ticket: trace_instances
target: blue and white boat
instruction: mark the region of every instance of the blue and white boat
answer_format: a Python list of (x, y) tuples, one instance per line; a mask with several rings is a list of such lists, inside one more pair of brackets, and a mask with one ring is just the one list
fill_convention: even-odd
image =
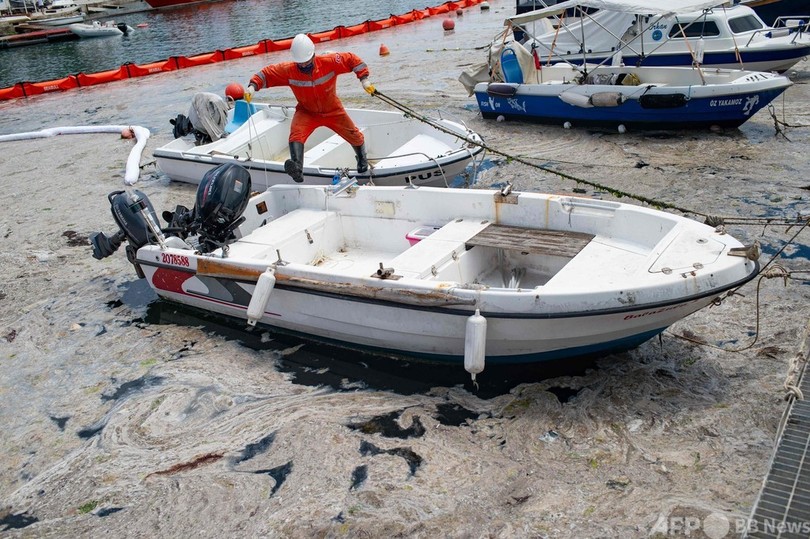
[[(623, 55), (623, 46), (618, 45), (598, 63), (582, 62), (583, 58), (590, 59), (589, 54), (550, 62), (537, 48), (531, 49), (520, 43), (495, 40), (489, 50), (490, 63), (483, 69), (463, 74), (460, 80), (474, 96), (484, 118), (510, 118), (565, 125), (601, 125), (622, 128), (678, 129), (708, 127), (738, 127), (784, 92), (793, 83), (787, 78), (774, 73), (705, 65), (707, 41), (697, 37), (688, 45), (691, 61), (686, 66), (652, 65), (645, 61), (639, 63)], [(629, 14), (639, 7), (633, 0), (573, 0), (533, 12), (542, 15), (555, 9), (569, 9), (573, 6), (601, 9), (593, 14), (580, 10), (581, 38), (587, 39), (585, 19), (607, 13), (605, 6), (617, 9), (624, 7)], [(673, 0), (671, 10), (689, 9), (712, 4), (711, 0)], [(646, 20), (649, 25), (664, 30), (661, 21), (666, 12), (661, 11), (660, 17)], [(617, 11), (609, 14), (615, 18), (626, 13)], [(559, 35), (558, 43), (566, 43)]]
[(635, 0), (569, 0), (547, 7), (506, 18), (507, 33), (517, 29), (524, 38), (522, 44), (544, 63), (566, 62), (577, 63), (605, 63), (619, 52), (625, 65), (656, 66), (692, 66), (697, 55), (702, 66), (784, 72), (810, 54), (810, 38), (803, 24), (788, 25), (788, 20), (781, 20), (779, 28), (770, 27), (749, 7), (742, 5), (727, 6), (720, 0), (669, 0), (665, 2), (642, 2)]
[(474, 87), (474, 95), (484, 118), (509, 118), (570, 126), (595, 125), (617, 128), (683, 129), (709, 127), (738, 127), (784, 92), (792, 83), (787, 77), (771, 73), (736, 70), (669, 67), (584, 66), (558, 64), (526, 73), (524, 82), (481, 82)]

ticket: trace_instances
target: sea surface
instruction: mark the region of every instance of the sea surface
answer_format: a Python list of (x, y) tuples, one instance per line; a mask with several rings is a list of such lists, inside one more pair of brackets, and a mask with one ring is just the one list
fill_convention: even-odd
[[(761, 243), (763, 264), (777, 256), (781, 278), (754, 280), (724, 302), (693, 314), (635, 350), (570, 364), (507, 369), (484, 368), (475, 385), (460, 365), (439, 367), (345, 350), (215, 317), (155, 299), (121, 251), (101, 261), (93, 259), (87, 237), (95, 231), (115, 232), (107, 194), (125, 188), (122, 172), (134, 143), (115, 134), (69, 135), (0, 143), (0, 425), (0, 534), (4, 537), (363, 537), (622, 538), (677, 537), (687, 522), (693, 537), (738, 538), (761, 487), (785, 405), (783, 383), (807, 333), (810, 316), (810, 237), (795, 218), (810, 215), (810, 62), (804, 60), (791, 71), (792, 85), (770, 110), (761, 110), (739, 129), (678, 132), (625, 132), (485, 120), (456, 78), (461, 71), (485, 60), (485, 47), (514, 10), (514, 0), (492, 0), (489, 12), (474, 7), (455, 17), (455, 31), (443, 31), (442, 16), (318, 46), (318, 50), (354, 51), (368, 64), (377, 89), (416, 112), (462, 120), (494, 148), (578, 178), (710, 215), (772, 219), (771, 225), (729, 225), (726, 230), (746, 244)], [(155, 167), (152, 152), (173, 139), (169, 119), (186, 112), (196, 91), (222, 92), (229, 81), (244, 82), (263, 65), (290, 58), (282, 52), (0, 103), (0, 134), (31, 132), (55, 126), (140, 125), (150, 130), (136, 187), (148, 196), (158, 212), (194, 204), (196, 186), (171, 181)], [(609, 193), (492, 154), (475, 188), (513, 185), (515, 191), (539, 191), (615, 200)], [(392, 109), (366, 93), (352, 74), (338, 79), (338, 91), (346, 107)], [(258, 91), (256, 101), (292, 105), (289, 88)], [(353, 23), (331, 19), (314, 29)]]
[(350, 26), (369, 20), (377, 20), (443, 3), (439, 0), (434, 5), (428, 0), (394, 0), (382, 2), (371, 0), (336, 1), (300, 0), (232, 0), (206, 3), (180, 8), (148, 11), (109, 18), (127, 24), (136, 30), (128, 36), (76, 40), (0, 49), (0, 89), (24, 81), (34, 82), (57, 79), (70, 74), (97, 72), (115, 68), (126, 63), (144, 64), (176, 56), (186, 56), (254, 44), (265, 39), (277, 40), (298, 34), (329, 30), (337, 26)]

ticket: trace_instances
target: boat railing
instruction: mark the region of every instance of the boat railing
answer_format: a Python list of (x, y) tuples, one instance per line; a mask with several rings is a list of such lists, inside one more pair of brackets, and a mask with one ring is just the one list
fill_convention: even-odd
[[(749, 47), (758, 35), (767, 39), (783, 37), (794, 34), (790, 42), (795, 43), (797, 39), (803, 35), (807, 28), (808, 23), (794, 17), (786, 17), (784, 21), (779, 21), (783, 17), (779, 17), (772, 27), (764, 28), (753, 32), (750, 36), (745, 46)], [(787, 22), (798, 21), (798, 24), (787, 26)], [(782, 22), (786, 23), (786, 26), (776, 26)]]
[(810, 15), (794, 15), (790, 16), (779, 16), (774, 22), (773, 27), (781, 29), (783, 28), (800, 33), (807, 31), (810, 24)]

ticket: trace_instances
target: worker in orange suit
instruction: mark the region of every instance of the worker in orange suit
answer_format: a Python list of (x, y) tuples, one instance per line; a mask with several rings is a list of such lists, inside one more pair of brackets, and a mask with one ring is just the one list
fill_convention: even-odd
[(331, 129), (353, 146), (356, 156), (358, 174), (368, 171), (368, 165), (363, 135), (346, 112), (336, 93), (337, 75), (354, 72), (368, 93), (372, 95), (377, 91), (368, 79), (369, 69), (357, 55), (347, 52), (337, 52), (315, 55), (314, 43), (305, 34), (297, 34), (292, 41), (291, 50), (294, 61), (268, 65), (252, 76), (246, 90), (247, 97), (262, 88), (289, 86), (297, 100), (296, 110), (292, 120), (289, 139), (290, 157), (285, 163), (285, 172), (297, 182), (303, 182), (303, 164), (304, 144), (316, 127), (323, 126)]

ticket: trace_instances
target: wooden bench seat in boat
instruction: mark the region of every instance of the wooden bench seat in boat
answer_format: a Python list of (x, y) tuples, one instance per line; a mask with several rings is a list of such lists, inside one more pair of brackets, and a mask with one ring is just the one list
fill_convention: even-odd
[(418, 278), (425, 278), (432, 274), (439, 267), (460, 254), (466, 250), (465, 243), (481, 231), (490, 225), (489, 221), (466, 219), (456, 219), (446, 224), (431, 234), (392, 259), (387, 265), (393, 269), (395, 274), (403, 277)]
[(479, 232), (473, 237), (466, 241), (467, 249), (476, 246), (482, 246), (521, 251), (526, 253), (573, 258), (593, 239), (594, 235), (580, 232), (539, 229), (491, 224)]

